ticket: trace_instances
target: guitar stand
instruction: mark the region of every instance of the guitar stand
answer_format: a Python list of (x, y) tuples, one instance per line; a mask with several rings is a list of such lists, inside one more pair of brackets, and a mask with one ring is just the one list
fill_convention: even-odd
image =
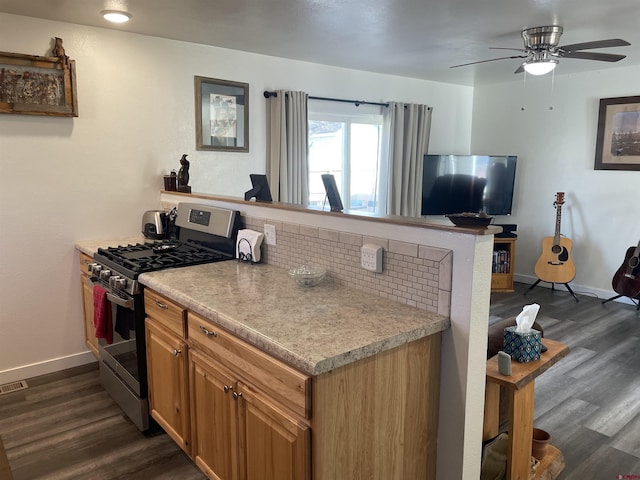
[[(576, 302), (579, 302), (579, 300), (573, 291), (568, 283), (564, 283), (565, 286), (571, 295), (572, 295)], [(534, 288), (542, 281), (541, 279), (537, 279), (529, 288), (528, 290), (524, 292), (524, 296), (526, 296), (528, 292)], [(554, 287), (555, 283), (553, 282), (549, 282), (547, 283), (551, 283), (551, 289), (554, 290)]]
[[(640, 312), (640, 298), (627, 297), (636, 305), (636, 310)], [(620, 294), (609, 298), (601, 302), (603, 305), (608, 302), (619, 298), (625, 296)], [(638, 301), (636, 304), (636, 300)]]

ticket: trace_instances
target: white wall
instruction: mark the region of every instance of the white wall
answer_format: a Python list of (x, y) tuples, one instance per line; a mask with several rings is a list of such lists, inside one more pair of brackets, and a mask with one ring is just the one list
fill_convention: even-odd
[[(247, 174), (265, 172), (266, 105), (262, 93), (264, 89), (286, 88), (306, 91), (313, 95), (377, 101), (392, 100), (426, 103), (434, 107), (431, 146), (438, 150), (467, 151), (470, 145), (473, 92), (471, 88), (342, 69), (186, 43), (0, 13), (0, 43), (3, 51), (39, 55), (49, 54), (52, 37), (62, 37), (67, 54), (77, 62), (79, 118), (51, 118), (40, 116), (0, 115), (0, 171), (4, 172), (0, 191), (2, 235), (0, 241), (0, 383), (42, 373), (87, 361), (83, 335), (79, 273), (74, 245), (77, 240), (112, 238), (139, 233), (142, 211), (160, 207), (159, 198), (163, 175), (178, 167), (181, 153), (189, 154), (192, 186), (208, 177), (207, 191), (224, 195), (239, 195), (249, 188)], [(194, 75), (246, 82), (250, 84), (250, 153), (238, 154), (195, 151)]]
[(514, 223), (518, 225), (515, 272), (518, 280), (530, 282), (535, 280), (534, 265), (540, 255), (542, 237), (554, 235), (556, 214), (552, 204), (557, 191), (565, 191), (565, 204), (562, 210), (561, 232), (573, 241), (572, 257), (578, 271), (571, 288), (606, 298), (612, 296), (611, 278), (624, 259), (627, 248), (640, 241), (640, 223), (636, 220), (640, 201), (640, 171), (616, 171), (594, 170), (595, 149), (598, 117), (599, 99), (637, 95), (640, 66), (611, 69), (572, 75), (560, 75), (537, 78), (529, 76), (527, 80), (475, 88), (473, 114), (472, 153), (517, 154), (518, 159), (514, 214), (510, 217), (499, 217), (497, 223)]

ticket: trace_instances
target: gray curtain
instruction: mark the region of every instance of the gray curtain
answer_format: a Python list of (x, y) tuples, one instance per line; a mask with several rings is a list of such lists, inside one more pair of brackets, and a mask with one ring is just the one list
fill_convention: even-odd
[(431, 109), (425, 105), (390, 102), (385, 112), (384, 124), (388, 132), (389, 179), (388, 190), (387, 213), (393, 215), (399, 215), (416, 217), (420, 216), (422, 191), (423, 156), (427, 153), (431, 120)]
[(273, 198), (277, 201), (306, 205), (308, 201), (308, 165), (307, 161), (308, 145), (307, 101), (308, 93), (278, 90), (276, 96), (272, 96), (268, 100), (269, 130), (269, 156), (267, 160), (267, 171)]

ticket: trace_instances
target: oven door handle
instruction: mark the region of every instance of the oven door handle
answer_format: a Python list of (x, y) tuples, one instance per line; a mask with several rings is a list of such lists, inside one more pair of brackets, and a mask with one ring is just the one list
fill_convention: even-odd
[(114, 303), (119, 306), (132, 310), (134, 309), (134, 307), (133, 300), (129, 299), (123, 299), (117, 296), (110, 293), (107, 293), (107, 300)]

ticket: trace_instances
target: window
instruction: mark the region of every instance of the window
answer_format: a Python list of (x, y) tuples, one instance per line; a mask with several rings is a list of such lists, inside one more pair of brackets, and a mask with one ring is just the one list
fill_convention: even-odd
[(310, 101), (308, 105), (309, 149), (308, 159), (309, 167), (309, 205), (322, 207), (325, 201), (325, 191), (320, 175), (327, 173), (334, 175), (345, 209), (350, 210), (360, 210), (377, 213), (386, 213), (386, 165), (382, 158), (382, 126), (383, 118), (379, 107), (364, 105), (357, 107), (351, 104), (336, 105), (332, 102)]

